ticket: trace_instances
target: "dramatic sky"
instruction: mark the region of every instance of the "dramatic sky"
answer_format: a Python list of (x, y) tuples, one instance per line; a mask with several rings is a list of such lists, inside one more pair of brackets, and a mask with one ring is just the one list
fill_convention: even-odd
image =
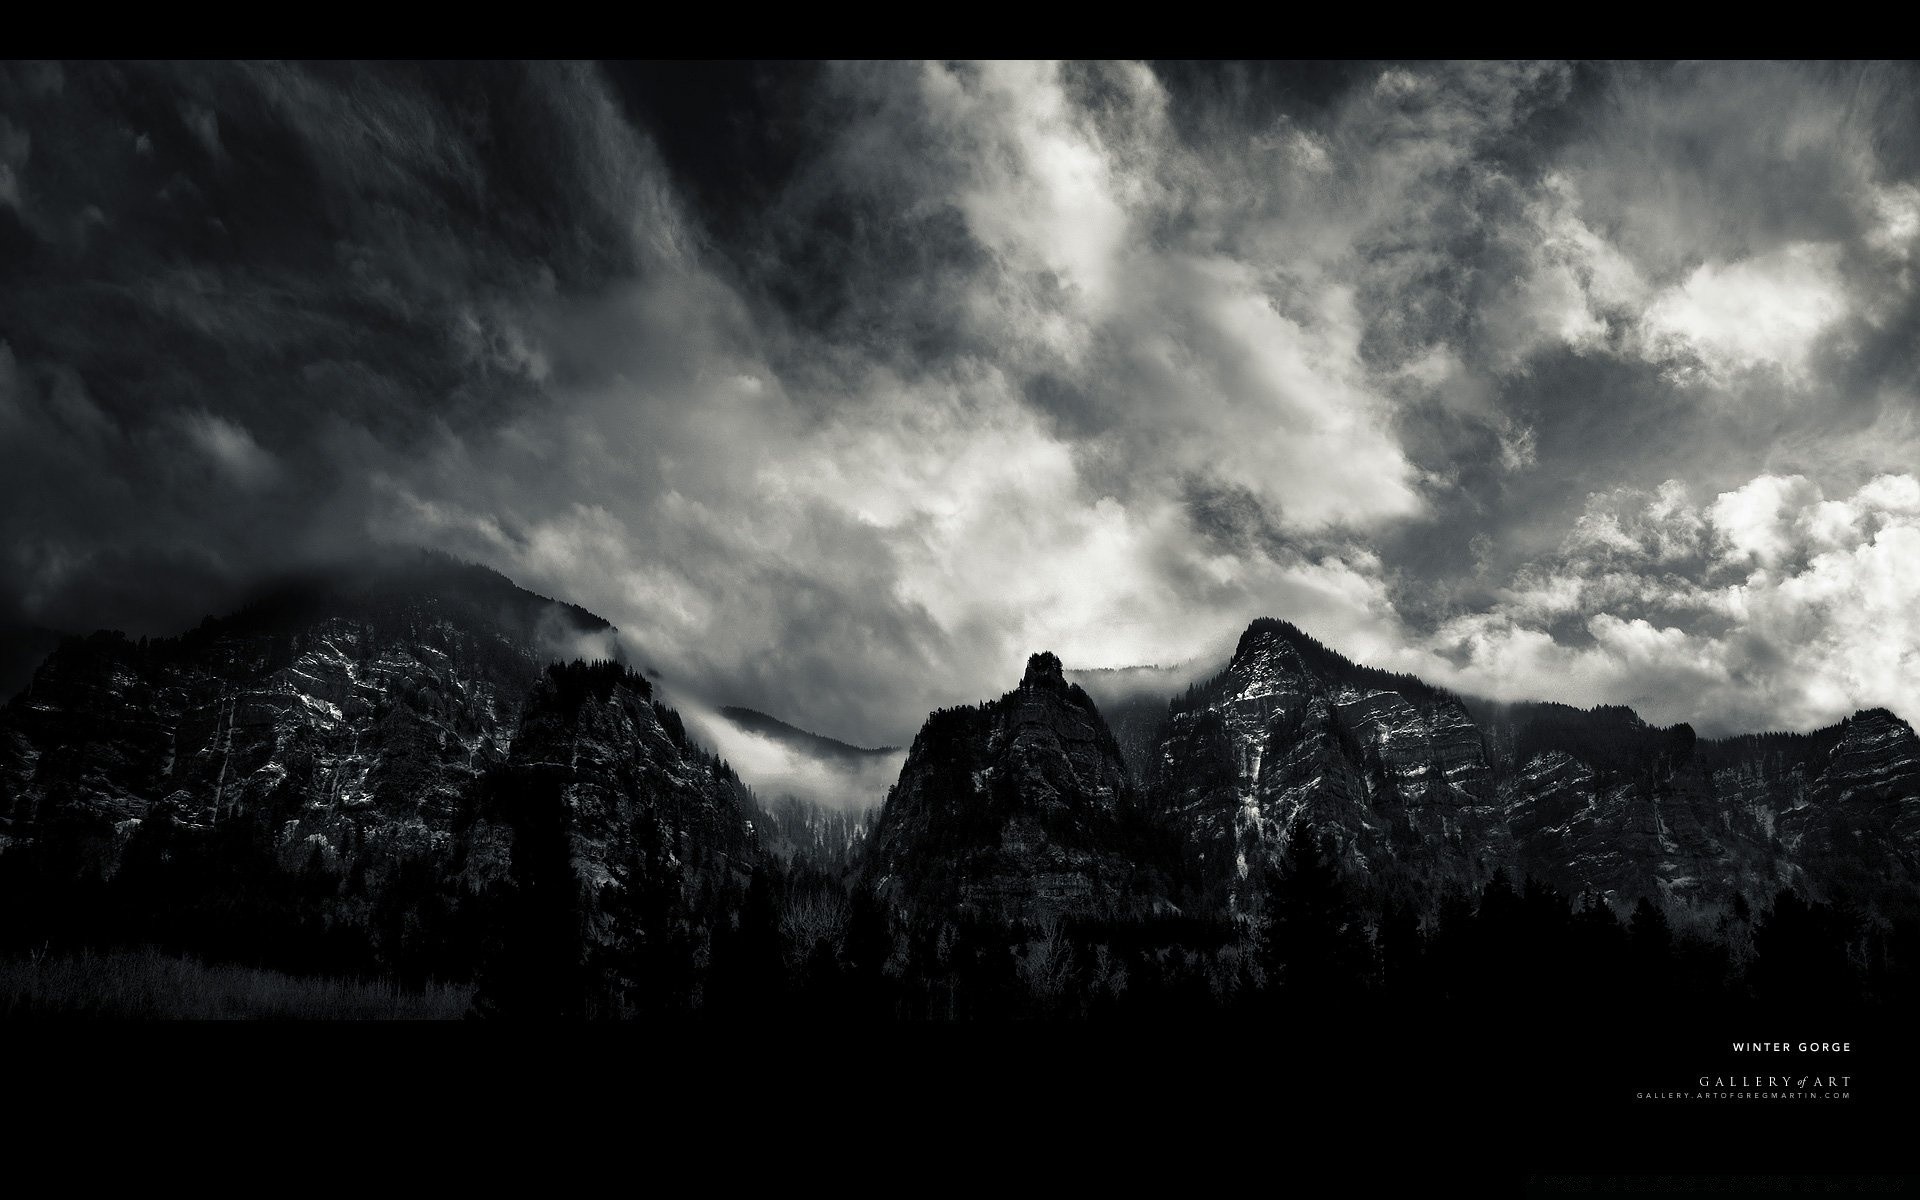
[(263, 577), (395, 542), (438, 546), (604, 615), (680, 695), (752, 706), (848, 742), (905, 743), (929, 708), (1001, 693), (1038, 648), (1083, 667), (1215, 662), (1252, 617), (1284, 616), (1349, 655), (1489, 697), (1620, 703), (1709, 732), (1820, 726), (1868, 704), (1920, 717), (1920, 72), (1910, 65), (982, 64), (804, 65), (23, 65), (0, 71), (0, 625), (170, 633), (232, 605)]

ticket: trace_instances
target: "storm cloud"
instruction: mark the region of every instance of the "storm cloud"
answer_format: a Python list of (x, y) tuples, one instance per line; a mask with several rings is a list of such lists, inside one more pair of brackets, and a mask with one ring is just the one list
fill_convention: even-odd
[(0, 79), (0, 619), (19, 626), (168, 633), (232, 604), (263, 578), (392, 543), (434, 545), (596, 611), (691, 707), (742, 703), (855, 744), (906, 744), (928, 709), (1000, 693), (1043, 647), (1081, 669), (1214, 661), (1252, 617), (1285, 616), (1347, 654), (1483, 695), (1623, 703), (1712, 732), (1822, 724), (1868, 704), (1920, 716), (1919, 431), (1920, 109), (1912, 66), (1755, 64), (1212, 65), (995, 63), (747, 65), (9, 65)]

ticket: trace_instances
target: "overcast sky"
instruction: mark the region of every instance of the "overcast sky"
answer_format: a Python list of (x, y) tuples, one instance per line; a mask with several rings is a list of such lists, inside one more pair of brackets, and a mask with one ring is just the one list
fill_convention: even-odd
[(1920, 75), (1887, 65), (992, 65), (791, 66), (6, 65), (0, 95), (0, 623), (172, 633), (234, 603), (263, 575), (393, 542), (436, 545), (602, 614), (682, 695), (751, 706), (855, 744), (906, 743), (929, 708), (999, 694), (1039, 648), (1084, 668), (1210, 660), (1255, 616), (1284, 616), (1349, 655), (1490, 697), (1619, 703), (1708, 732), (1814, 727), (1875, 703), (1920, 718), (1920, 296)]

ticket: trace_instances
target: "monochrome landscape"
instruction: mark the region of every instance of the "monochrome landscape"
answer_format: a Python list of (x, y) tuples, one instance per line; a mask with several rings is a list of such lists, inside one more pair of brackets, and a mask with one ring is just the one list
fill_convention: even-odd
[(0, 1009), (8, 1021), (433, 1020), (753, 1031), (1013, 1027), (1230, 1039), (1217, 1065), (1275, 1055), (1322, 1080), (1445, 1043), (1480, 1081), (1613, 1115), (1713, 1106), (1797, 1054), (1796, 1111), (1854, 1110), (1897, 1092), (1890, 1063), (1920, 984), (1920, 81), (1910, 63), (6, 63), (0, 89)]

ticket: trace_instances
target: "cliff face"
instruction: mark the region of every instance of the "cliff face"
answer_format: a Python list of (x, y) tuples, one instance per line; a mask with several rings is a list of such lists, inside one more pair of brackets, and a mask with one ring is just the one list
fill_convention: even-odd
[[(1143, 777), (1137, 786), (1115, 738), (1082, 690), (1063, 681), (1052, 655), (1035, 655), (1020, 688), (989, 704), (934, 713), (917, 739), (875, 831), (868, 873), (908, 908), (980, 912), (1025, 921), (1149, 909), (1170, 895), (1200, 913), (1258, 908), (1264, 872), (1299, 821), (1330, 837), (1344, 865), (1383, 886), (1430, 898), (1448, 887), (1476, 888), (1497, 872), (1546, 880), (1564, 893), (1685, 902), (1766, 901), (1782, 885), (1909, 891), (1920, 883), (1920, 739), (1892, 714), (1876, 709), (1817, 733), (1699, 741), (1689, 727), (1652, 728), (1625, 707), (1583, 711), (1552, 703), (1491, 705), (1348, 661), (1282, 621), (1257, 621), (1246, 631), (1226, 671), (1172, 701), (1152, 726), (1128, 709)], [(1177, 865), (1164, 870), (1148, 822), (1177, 843)]]
[(1736, 891), (1757, 899), (1795, 880), (1909, 888), (1920, 881), (1920, 745), (1909, 726), (1879, 709), (1816, 733), (1699, 742), (1688, 727), (1652, 728), (1622, 707), (1582, 711), (1554, 704), (1473, 705), (1412, 677), (1395, 676), (1350, 663), (1283, 622), (1261, 620), (1245, 633), (1227, 671), (1172, 702), (1145, 771), (1153, 805), (1187, 833), (1191, 856), (1227, 905), (1245, 906), (1257, 891), (1252, 879), (1299, 819), (1330, 835), (1348, 866), (1385, 879), (1399, 877), (1424, 886), (1479, 883), (1494, 871), (1538, 876), (1571, 893), (1590, 889), (1617, 899), (1726, 900)]
[(513, 796), (533, 793), (556, 803), (572, 869), (584, 894), (590, 896), (609, 884), (624, 884), (638, 854), (650, 854), (682, 868), (723, 873), (749, 870), (755, 845), (745, 790), (725, 765), (690, 744), (673, 711), (651, 700), (646, 680), (614, 663), (550, 667), (528, 698), (509, 750), (472, 822), (458, 838), (464, 876), (477, 888), (506, 877), (514, 824)]
[(986, 705), (935, 712), (917, 736), (872, 836), (866, 871), (881, 892), (913, 911), (981, 915), (1038, 925), (1062, 917), (1096, 917), (1151, 908), (1162, 903), (1160, 886), (1130, 850), (1138, 796), (1113, 736), (1085, 692), (1065, 680), (1055, 655), (1034, 654), (1019, 687)]
[(1332, 836), (1350, 865), (1368, 871), (1395, 861), (1418, 876), (1458, 876), (1470, 871), (1463, 847), (1480, 842), (1497, 817), (1496, 788), (1479, 733), (1459, 699), (1415, 681), (1354, 667), (1280, 622), (1262, 621), (1248, 628), (1225, 672), (1174, 701), (1157, 737), (1158, 751), (1149, 761), (1147, 782), (1157, 808), (1169, 814), (1190, 840), (1190, 857), (1229, 906), (1245, 907), (1258, 889), (1258, 870), (1299, 819)]
[(1856, 892), (1884, 888), (1911, 888), (1920, 883), (1920, 740), (1908, 724), (1882, 708), (1860, 711), (1838, 725), (1804, 735), (1766, 735), (1701, 743), (1687, 779), (1706, 779), (1698, 811), (1708, 829), (1717, 823), (1746, 831), (1798, 875), (1818, 883), (1839, 882)]
[(510, 588), (491, 597), (476, 593), (469, 570), (429, 562), (420, 569), (293, 590), (178, 638), (135, 642), (109, 632), (64, 642), (0, 716), (0, 782), (5, 788), (6, 837), (29, 838), (48, 823), (109, 824), (125, 834), (160, 803), (184, 826), (206, 828), (235, 815), (271, 815), (279, 845), (290, 856), (419, 852), (443, 843), (461, 798), (484, 769), (503, 760), (528, 692), (541, 671), (543, 632), (580, 636), (609, 628), (595, 618)]
[(577, 888), (590, 921), (605, 887), (624, 888), (642, 861), (690, 882), (705, 870), (732, 871), (753, 853), (744, 787), (716, 761), (689, 743), (675, 713), (653, 702), (646, 680), (614, 664), (546, 669), (547, 660), (612, 632), (597, 616), (522, 591), (491, 572), (430, 558), (333, 580), (310, 582), (178, 638), (138, 642), (110, 633), (66, 641), (0, 715), (0, 846), (50, 854), (78, 875), (110, 880), (143, 837), (165, 846), (230, 844), (237, 829), (250, 850), (282, 871), (329, 880), (303, 917), (328, 927), (363, 928), (405, 888), (411, 906), (430, 893), (442, 909), (508, 880), (524, 796), (556, 803)]

